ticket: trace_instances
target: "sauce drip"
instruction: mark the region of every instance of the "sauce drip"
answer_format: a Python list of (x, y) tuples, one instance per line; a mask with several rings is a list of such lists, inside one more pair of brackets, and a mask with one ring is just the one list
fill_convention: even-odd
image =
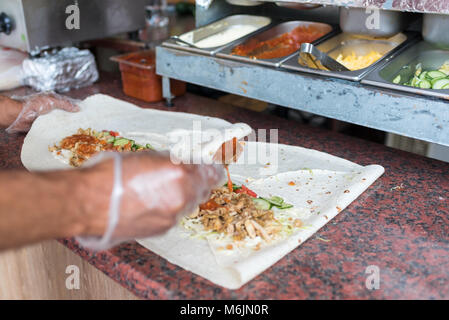
[(228, 181), (227, 182), (228, 189), (231, 193), (233, 190), (233, 185), (231, 179), (228, 165), (225, 165), (225, 167), (227, 174)]
[[(228, 162), (227, 159), (226, 154), (227, 156), (226, 143), (223, 143), (222, 148), (222, 163), (223, 163), (227, 173), (228, 182), (227, 183), (228, 189), (231, 193), (233, 190), (233, 185), (230, 176), (229, 168), (227, 162)], [(232, 140), (232, 154), (231, 161), (234, 160), (235, 157), (237, 153), (237, 138), (234, 137)]]

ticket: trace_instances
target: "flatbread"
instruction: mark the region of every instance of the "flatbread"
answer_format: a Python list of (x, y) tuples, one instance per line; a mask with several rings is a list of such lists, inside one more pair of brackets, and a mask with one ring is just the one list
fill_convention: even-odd
[[(304, 223), (304, 228), (297, 230), (285, 240), (255, 251), (236, 252), (217, 250), (223, 245), (203, 238), (194, 238), (180, 223), (161, 236), (137, 240), (140, 244), (174, 264), (201, 276), (220, 286), (231, 289), (237, 289), (268, 268), (302, 243), (333, 218), (369, 187), (384, 171), (383, 167), (376, 165), (364, 166), (318, 151), (292, 146), (259, 142), (246, 142), (242, 153), (237, 163), (229, 166), (233, 182), (244, 184), (261, 196), (280, 196), (288, 203), (292, 204), (303, 213), (301, 219)], [(47, 150), (49, 146), (76, 132), (78, 128), (119, 131), (121, 135), (134, 140), (140, 144), (149, 143), (158, 150), (178, 151), (181, 156), (184, 151), (199, 150), (199, 157), (210, 160), (223, 143), (235, 137), (240, 138), (247, 136), (251, 132), (251, 128), (245, 124), (232, 124), (224, 120), (184, 113), (159, 111), (150, 109), (142, 109), (128, 103), (103, 95), (93, 95), (80, 103), (81, 111), (73, 114), (58, 110), (37, 118), (25, 139), (21, 155), (22, 162), (27, 169), (33, 171), (60, 169), (68, 169), (72, 167), (57, 159)], [(199, 133), (199, 127), (212, 134), (201, 135), (201, 139), (189, 139)], [(189, 140), (197, 142), (189, 144)]]
[[(294, 205), (302, 214), (299, 218), (303, 221), (304, 227), (296, 231), (284, 240), (251, 252), (247, 250), (222, 250), (226, 243), (194, 237), (181, 225), (176, 226), (163, 236), (137, 240), (140, 244), (166, 259), (172, 263), (201, 276), (214, 283), (229, 289), (237, 289), (267, 269), (310, 237), (343, 210), (372, 184), (384, 172), (384, 168), (378, 165), (361, 166), (346, 160), (318, 151), (286, 145), (268, 145), (258, 142), (247, 142), (238, 163), (229, 166), (232, 180), (239, 184), (243, 183), (262, 197), (281, 196), (286, 202)], [(244, 164), (248, 155), (254, 155), (254, 151), (249, 150), (271, 148), (280, 154), (276, 174), (266, 175), (273, 172), (272, 163), (269, 165), (261, 163), (251, 164)], [(288, 184), (294, 181), (294, 185)]]
[(129, 103), (101, 94), (97, 94), (87, 98), (79, 104), (81, 111), (76, 113), (71, 113), (60, 110), (55, 110), (36, 119), (24, 141), (21, 154), (21, 160), (26, 169), (33, 171), (44, 171), (58, 169), (71, 169), (69, 165), (58, 159), (48, 151), (48, 147), (77, 132), (79, 128), (85, 129), (90, 128), (100, 131), (105, 130), (118, 131), (123, 136), (144, 145), (148, 143), (157, 150), (169, 150), (181, 161), (188, 162), (193, 157), (195, 162), (211, 162), (214, 154), (224, 142), (230, 140), (234, 137), (240, 139), (246, 136), (252, 131), (248, 125), (241, 123), (233, 124), (221, 119), (178, 112), (171, 112), (148, 109), (143, 109)]

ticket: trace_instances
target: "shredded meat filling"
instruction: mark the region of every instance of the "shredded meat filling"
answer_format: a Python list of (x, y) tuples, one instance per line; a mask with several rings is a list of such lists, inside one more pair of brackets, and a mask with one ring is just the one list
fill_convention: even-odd
[(208, 202), (201, 205), (198, 211), (192, 214), (189, 218), (199, 218), (206, 230), (222, 233), (232, 236), (234, 240), (239, 241), (247, 237), (254, 238), (258, 235), (266, 241), (270, 241), (277, 232), (281, 229), (281, 225), (276, 221), (272, 210), (262, 210), (257, 208), (252, 197), (244, 193), (240, 193), (230, 192), (227, 187), (223, 187), (214, 190)]

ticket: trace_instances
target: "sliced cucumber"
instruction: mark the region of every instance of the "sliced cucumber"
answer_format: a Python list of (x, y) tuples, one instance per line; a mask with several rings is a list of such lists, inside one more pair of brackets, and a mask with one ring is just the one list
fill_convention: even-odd
[(392, 82), (396, 84), (399, 84), (401, 80), (401, 76), (399, 75), (395, 77)]
[(430, 89), (432, 86), (430, 82), (426, 80), (421, 80), (420, 84), (419, 82), (419, 87), (423, 89)]
[(427, 74), (428, 77), (432, 79), (441, 78), (447, 77), (446, 76), (446, 74), (440, 71), (429, 71)]
[(449, 89), (449, 84), (448, 84), (444, 86), (443, 85), (442, 89)]
[(416, 66), (415, 71), (415, 76), (417, 77), (421, 74), (422, 70), (422, 64), (420, 63)]
[(420, 81), (422, 81), (417, 77), (415, 75), (411, 81), (411, 86), (415, 86), (414, 87), (418, 86)]
[(146, 148), (142, 145), (141, 145), (134, 143), (131, 148), (134, 152), (135, 151), (144, 149)]
[(434, 84), (438, 81), (442, 79), (445, 79), (443, 78), (445, 77), (441, 78), (442, 77), (438, 78), (431, 79), (431, 81), (430, 81), (432, 86), (432, 88)]
[(429, 72), (425, 71), (420, 74), (419, 79), (423, 80), (428, 78), (427, 75), (428, 73)]
[(280, 209), (286, 209), (294, 207), (292, 206), (294, 205), (290, 204), (284, 202), (279, 208)]
[(272, 204), (268, 201), (262, 198), (253, 198), (252, 200), (254, 203), (257, 209), (262, 210), (269, 210), (272, 206)]
[(440, 79), (433, 84), (432, 89), (444, 89), (442, 88), (449, 84), (449, 79), (445, 78), (444, 79)]
[(128, 143), (132, 141), (125, 138), (119, 138), (115, 140), (113, 144), (115, 146), (124, 146), (128, 144)]
[(279, 207), (281, 207), (284, 202), (285, 201), (281, 198), (282, 197), (274, 196), (270, 198), (261, 198), (267, 201), (273, 205)]

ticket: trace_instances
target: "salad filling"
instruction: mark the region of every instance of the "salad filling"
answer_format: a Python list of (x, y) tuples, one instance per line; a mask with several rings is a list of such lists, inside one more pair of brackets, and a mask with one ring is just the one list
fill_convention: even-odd
[(74, 167), (79, 167), (88, 159), (94, 155), (102, 151), (115, 151), (119, 152), (138, 151), (153, 149), (150, 144), (140, 145), (133, 140), (121, 137), (119, 133), (114, 131), (96, 131), (89, 128), (87, 130), (79, 128), (76, 134), (65, 138), (53, 146), (49, 147), (49, 151), (59, 156), (68, 155), (69, 164)]
[(268, 243), (285, 233), (286, 228), (291, 229), (302, 226), (301, 220), (293, 217), (286, 219), (277, 219), (285, 214), (275, 214), (284, 210), (294, 207), (284, 202), (281, 197), (262, 198), (244, 185), (240, 186), (233, 184), (231, 191), (227, 185), (220, 188), (213, 190), (211, 196), (207, 202), (200, 205), (198, 209), (189, 216), (184, 218), (184, 227), (198, 233), (205, 232), (211, 234), (216, 234), (229, 237), (234, 241), (238, 242), (247, 239), (252, 239), (259, 237)]

